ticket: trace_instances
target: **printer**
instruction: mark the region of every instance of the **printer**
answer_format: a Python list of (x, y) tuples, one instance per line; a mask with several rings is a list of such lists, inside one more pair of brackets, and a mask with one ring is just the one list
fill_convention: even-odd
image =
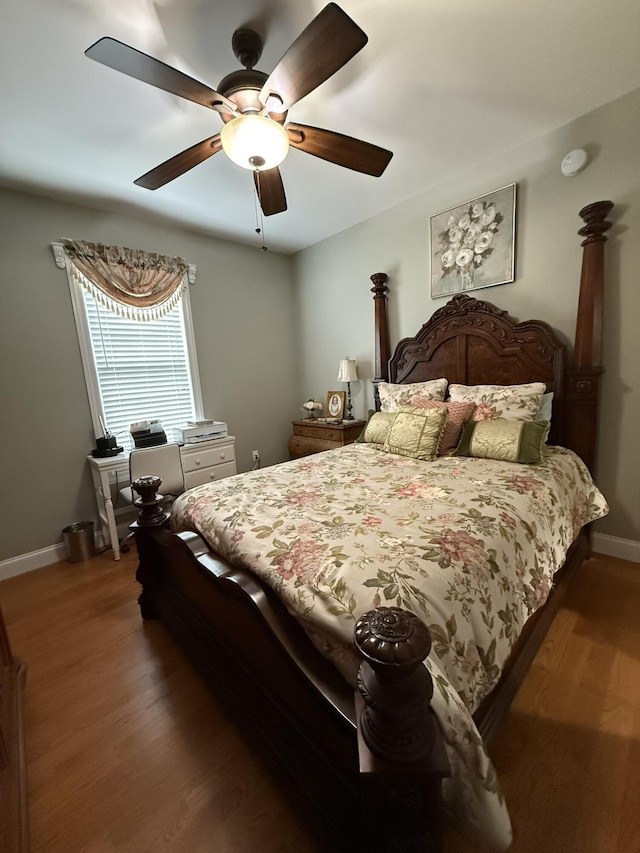
[(190, 421), (183, 427), (178, 430), (178, 439), (185, 444), (191, 444), (226, 437), (228, 433), (227, 423), (213, 420), (201, 420), (199, 421)]

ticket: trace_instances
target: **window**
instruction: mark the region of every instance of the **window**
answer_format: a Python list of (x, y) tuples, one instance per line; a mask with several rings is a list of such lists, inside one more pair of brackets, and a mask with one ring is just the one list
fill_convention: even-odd
[(142, 321), (119, 316), (104, 306), (78, 282), (70, 278), (70, 286), (94, 428), (97, 437), (103, 434), (100, 418), (124, 449), (130, 449), (133, 445), (129, 429), (131, 423), (159, 418), (170, 442), (176, 438), (175, 431), (187, 421), (202, 418), (202, 406), (188, 290), (169, 313), (160, 318)]

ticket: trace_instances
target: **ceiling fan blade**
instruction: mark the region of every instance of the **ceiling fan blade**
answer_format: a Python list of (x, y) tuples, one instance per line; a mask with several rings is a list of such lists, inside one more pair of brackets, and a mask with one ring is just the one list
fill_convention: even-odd
[(329, 3), (312, 21), (288, 49), (266, 81), (260, 93), (260, 101), (265, 105), (270, 95), (278, 96), (283, 106), (277, 111), (284, 112), (330, 77), (351, 59), (368, 41), (367, 36), (347, 14), (334, 3)]
[(162, 186), (183, 174), (218, 152), (222, 149), (219, 133), (198, 143), (166, 161), (143, 175), (134, 181), (135, 184), (147, 189), (154, 190)]
[(366, 142), (328, 130), (295, 123), (288, 123), (285, 128), (288, 134), (290, 143), (293, 147), (320, 158), (352, 170), (379, 177), (384, 171), (394, 154), (390, 151)]
[(85, 51), (86, 56), (100, 63), (141, 81), (219, 112), (236, 113), (238, 108), (233, 102), (209, 87), (172, 67), (111, 37), (103, 37)]
[(270, 216), (287, 210), (287, 203), (283, 184), (279, 168), (276, 167), (269, 170), (261, 171), (254, 171), (254, 182), (262, 210), (265, 216)]

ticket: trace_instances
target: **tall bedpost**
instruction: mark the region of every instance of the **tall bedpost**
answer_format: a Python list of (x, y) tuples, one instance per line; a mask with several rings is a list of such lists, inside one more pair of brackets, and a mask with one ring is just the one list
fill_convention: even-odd
[(138, 493), (140, 497), (136, 499), (135, 504), (139, 509), (138, 519), (130, 525), (130, 529), (135, 535), (139, 561), (136, 578), (142, 589), (138, 601), (143, 619), (151, 619), (158, 618), (155, 603), (155, 586), (156, 582), (155, 561), (155, 554), (150, 536), (144, 534), (150, 531), (161, 529), (166, 526), (170, 516), (162, 507), (162, 496), (157, 492), (163, 480), (157, 476), (144, 476), (133, 481), (132, 489)]
[(441, 782), (450, 770), (438, 724), (430, 706), (433, 690), (431, 675), (422, 664), (431, 647), (431, 637), (427, 626), (411, 612), (395, 607), (381, 607), (364, 614), (357, 622), (354, 635), (355, 646), (363, 659), (358, 676), (357, 714), (361, 793), (361, 832), (370, 836), (363, 839), (362, 849), (390, 853), (401, 850), (405, 853), (434, 853), (442, 848), (442, 831)]
[(572, 367), (569, 372), (569, 389), (566, 412), (569, 446), (576, 451), (592, 472), (595, 461), (600, 377), (602, 370), (602, 341), (604, 274), (604, 245), (607, 239), (605, 233), (613, 224), (605, 219), (613, 206), (612, 201), (599, 201), (586, 206), (578, 213), (585, 223), (578, 233), (585, 238), (583, 242), (583, 257)]
[(388, 365), (390, 354), (389, 327), (387, 309), (388, 277), (386, 273), (375, 273), (369, 277), (375, 286), (371, 290), (374, 294), (375, 318), (375, 375), (373, 380), (374, 390), (375, 409), (379, 411), (380, 405), (378, 391), (378, 383), (388, 379)]

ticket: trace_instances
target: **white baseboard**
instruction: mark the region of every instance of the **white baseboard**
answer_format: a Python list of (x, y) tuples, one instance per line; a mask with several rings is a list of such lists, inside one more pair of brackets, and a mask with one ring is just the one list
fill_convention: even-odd
[(59, 561), (67, 559), (68, 554), (64, 543), (58, 543), (36, 551), (14, 557), (0, 562), (0, 580), (2, 580), (46, 566)]
[[(64, 541), (36, 551), (17, 556), (0, 562), (0, 581), (15, 576), (50, 565), (54, 563), (68, 559), (68, 551)], [(103, 536), (102, 532), (99, 528), (95, 534), (94, 539), (96, 554), (110, 546)], [(118, 536), (121, 541), (128, 532), (128, 524), (126, 521), (118, 525)]]
[(630, 561), (640, 563), (640, 542), (593, 532), (591, 538), (592, 549), (594, 552)]

